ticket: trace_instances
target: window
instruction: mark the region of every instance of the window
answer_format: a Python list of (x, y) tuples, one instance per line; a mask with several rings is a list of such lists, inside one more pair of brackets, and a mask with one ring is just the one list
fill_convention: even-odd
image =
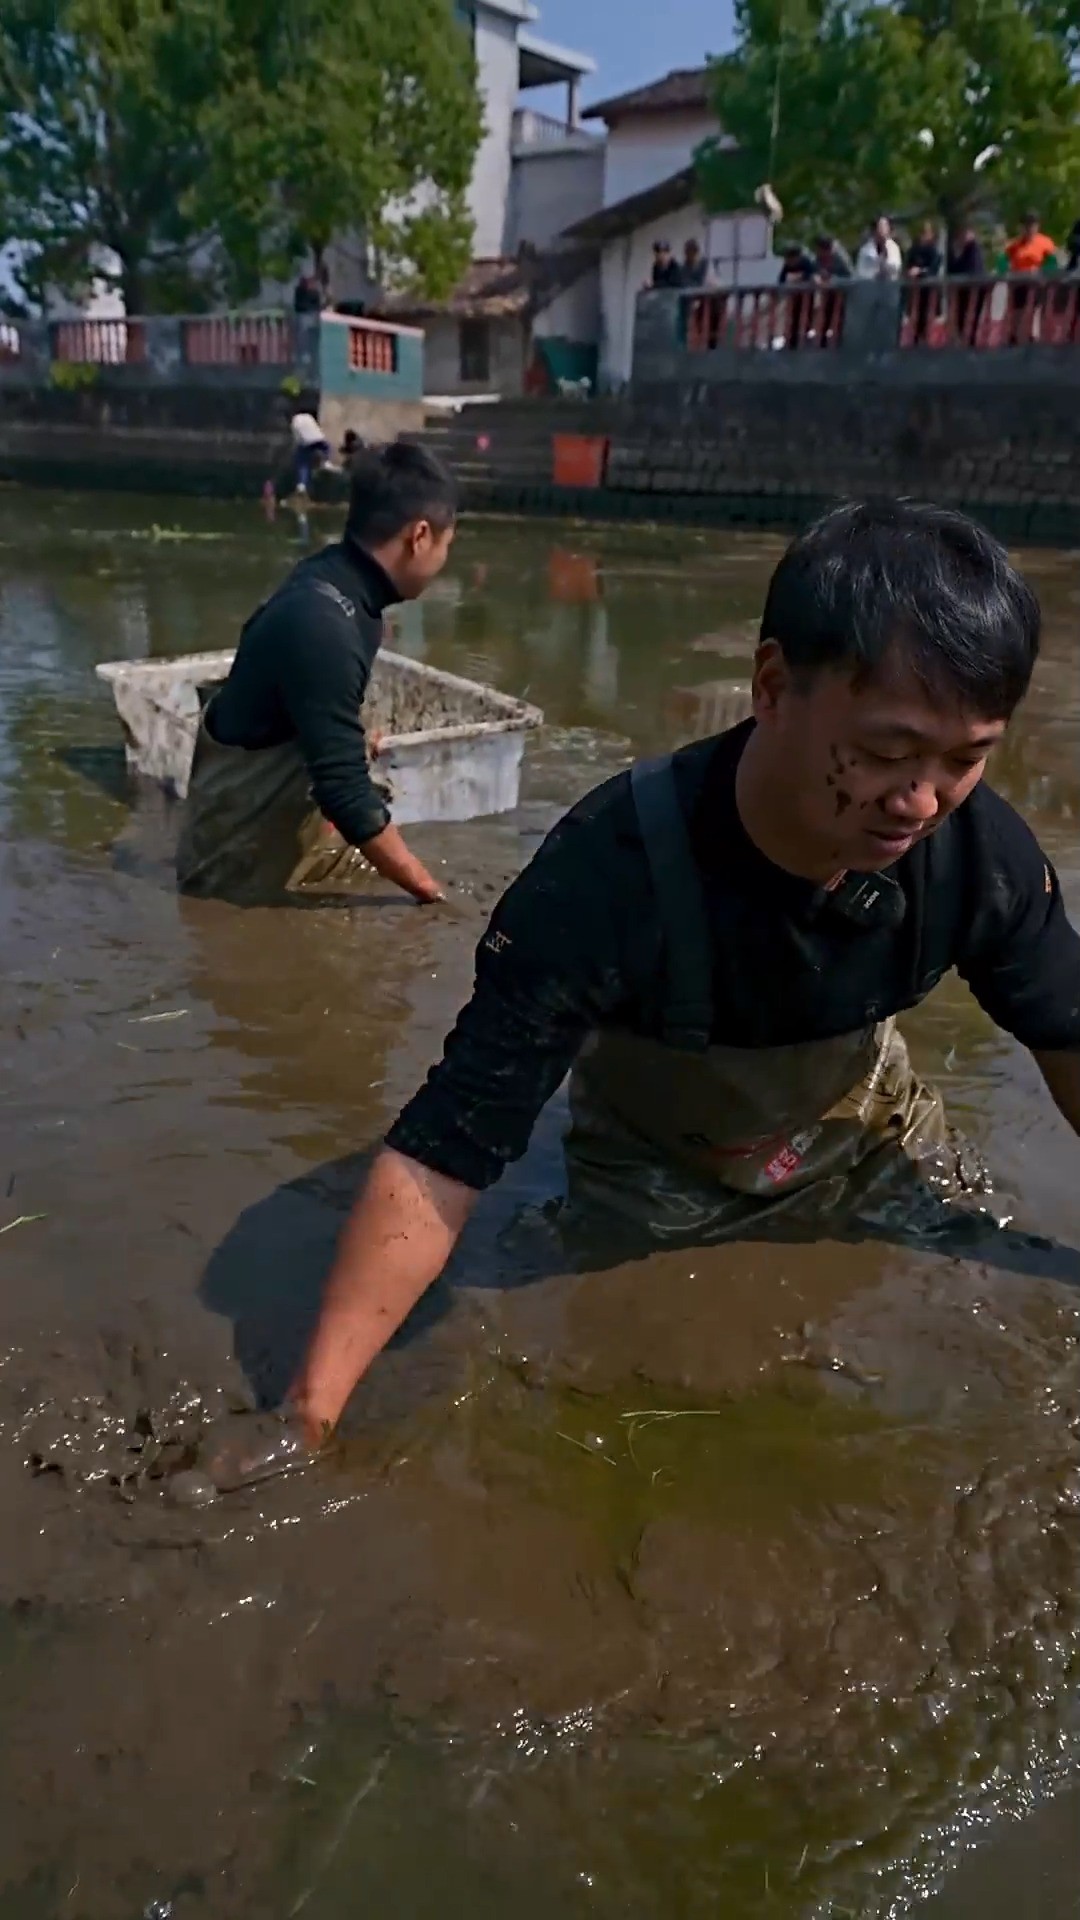
[(349, 365), (352, 370), (393, 374), (397, 373), (397, 357), (398, 335), (389, 328), (376, 328), (364, 323), (352, 323), (349, 329)]
[(460, 378), (463, 383), (487, 383), (490, 377), (490, 324), (485, 320), (461, 320), (459, 327), (459, 363)]

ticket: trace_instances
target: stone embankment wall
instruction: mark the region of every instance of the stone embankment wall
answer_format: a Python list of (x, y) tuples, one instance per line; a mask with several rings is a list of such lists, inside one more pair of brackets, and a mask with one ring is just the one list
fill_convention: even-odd
[(281, 466), (289, 448), (289, 417), (299, 409), (317, 414), (334, 446), (350, 426), (365, 439), (389, 439), (423, 425), (423, 335), (411, 329), (329, 316), (274, 316), (219, 315), (100, 321), (0, 323), (0, 479), (69, 486), (249, 497)]

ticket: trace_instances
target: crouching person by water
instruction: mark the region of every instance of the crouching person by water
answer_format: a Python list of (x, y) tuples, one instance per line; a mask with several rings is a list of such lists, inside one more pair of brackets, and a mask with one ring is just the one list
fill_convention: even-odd
[(777, 1231), (802, 1236), (941, 1226), (953, 1203), (987, 1205), (979, 1157), (947, 1127), (940, 1095), (914, 1071), (894, 1020), (956, 969), (993, 1020), (1031, 1049), (1060, 1112), (1080, 1132), (1080, 940), (1067, 921), (1055, 873), (1021, 818), (983, 782), (984, 768), (1028, 685), (1039, 646), (1039, 606), (999, 545), (958, 513), (903, 503), (838, 508), (789, 547), (769, 585), (754, 668), (752, 721), (614, 777), (575, 805), (502, 899), (477, 950), (475, 988), (427, 1082), (393, 1125), (340, 1243), (315, 1330), (280, 1422), (271, 1433), (243, 1421), (219, 1436), (206, 1464), (222, 1485), (304, 1460), (335, 1425), (355, 1385), (446, 1262), (480, 1195), (525, 1148), (540, 1110), (570, 1069), (569, 1217), (589, 1216), (613, 1254)]
[(440, 463), (420, 448), (397, 444), (359, 454), (353, 464), (349, 515), (343, 539), (304, 559), (244, 626), (229, 676), (207, 704), (199, 732), (178, 846), (177, 879), (184, 892), (245, 902), (270, 901), (299, 890), (340, 888), (364, 861), (423, 904), (442, 898), (438, 886), (392, 825), (386, 799), (370, 769), (361, 712), (387, 605), (418, 597), (444, 566), (455, 531), (455, 484)]

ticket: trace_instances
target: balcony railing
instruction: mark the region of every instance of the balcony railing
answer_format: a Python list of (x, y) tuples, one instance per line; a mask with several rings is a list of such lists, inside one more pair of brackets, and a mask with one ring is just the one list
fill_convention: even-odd
[(690, 352), (709, 351), (721, 348), (744, 350), (767, 350), (778, 347), (836, 349), (842, 341), (846, 298), (846, 283), (840, 282), (821, 287), (777, 287), (706, 292), (687, 297), (684, 302), (685, 341)]
[[(689, 352), (835, 349), (852, 342), (848, 315), (855, 302), (875, 301), (875, 348), (891, 344), (905, 350), (964, 349), (975, 351), (1003, 351), (1019, 347), (1080, 346), (1080, 276), (996, 276), (978, 280), (964, 279), (898, 283), (892, 287), (843, 280), (822, 285), (719, 290), (683, 295), (682, 336)], [(891, 315), (885, 302), (896, 301)]]
[(579, 125), (572, 124), (529, 108), (515, 110), (512, 127), (512, 141), (515, 146), (540, 147), (561, 144), (571, 141), (581, 145), (597, 145), (602, 137)]
[(964, 348), (982, 351), (1031, 346), (1080, 346), (1080, 280), (1055, 276), (1014, 276), (980, 281), (949, 281), (942, 284), (906, 283), (901, 290), (900, 346), (921, 349)]
[(118, 319), (82, 319), (54, 322), (50, 329), (50, 354), (53, 362), (96, 366), (142, 365), (146, 359), (146, 336), (142, 321)]
[(283, 313), (246, 316), (212, 316), (182, 321), (181, 347), (184, 364), (191, 366), (291, 366), (295, 355), (295, 332), (291, 318)]

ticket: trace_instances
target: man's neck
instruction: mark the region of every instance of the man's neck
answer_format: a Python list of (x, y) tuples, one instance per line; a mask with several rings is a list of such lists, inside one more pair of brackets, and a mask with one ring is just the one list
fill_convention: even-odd
[(781, 870), (821, 887), (832, 887), (844, 876), (835, 851), (811, 843), (791, 830), (788, 810), (784, 807), (775, 767), (769, 765), (761, 730), (755, 727), (746, 743), (736, 768), (735, 787), (736, 806), (742, 826), (753, 844), (762, 855)]
[(402, 597), (386, 563), (393, 560), (393, 549), (388, 547), (375, 550), (365, 547), (350, 534), (346, 533), (345, 545), (353, 560), (363, 574), (373, 600), (380, 609), (398, 603)]

